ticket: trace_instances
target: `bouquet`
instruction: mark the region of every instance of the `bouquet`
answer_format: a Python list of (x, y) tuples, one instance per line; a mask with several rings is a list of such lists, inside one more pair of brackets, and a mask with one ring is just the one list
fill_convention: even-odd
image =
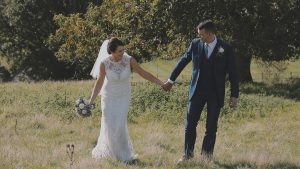
[(91, 110), (95, 108), (95, 104), (90, 104), (89, 101), (82, 97), (80, 97), (80, 98), (76, 100), (76, 102), (75, 109), (80, 116), (85, 117), (91, 116)]

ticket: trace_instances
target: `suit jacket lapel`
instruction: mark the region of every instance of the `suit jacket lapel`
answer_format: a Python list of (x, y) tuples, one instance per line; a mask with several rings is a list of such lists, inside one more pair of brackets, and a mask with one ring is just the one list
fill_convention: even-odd
[(203, 58), (205, 54), (204, 53), (204, 43), (201, 42), (201, 39), (198, 44), (198, 51), (199, 55), (198, 56), (198, 67), (200, 67), (202, 61), (202, 57)]
[(201, 56), (203, 53), (202, 54), (203, 51), (203, 42), (202, 44), (201, 39), (198, 44), (198, 52)]

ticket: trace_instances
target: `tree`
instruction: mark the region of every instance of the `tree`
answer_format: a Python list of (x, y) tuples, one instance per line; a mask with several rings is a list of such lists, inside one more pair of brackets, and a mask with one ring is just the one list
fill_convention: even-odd
[(53, 19), (55, 14), (63, 13), (67, 15), (73, 12), (84, 13), (86, 12), (86, 8), (89, 3), (101, 4), (103, 2), (99, 0), (94, 1), (90, 0), (86, 1), (81, 0), (81, 1), (66, 0), (60, 1), (34, 0), (4, 0), (0, 2), (0, 21), (1, 25), (0, 30), (0, 42), (1, 46), (0, 51), (0, 57), (7, 59), (11, 65), (11, 72), (15, 75), (21, 73), (25, 74), (31, 78), (36, 80), (41, 79), (53, 79), (64, 78), (70, 76), (69, 73), (73, 68), (70, 64), (63, 61), (59, 61), (54, 55), (53, 50), (46, 45), (46, 41), (51, 33), (55, 32), (56, 28)]
[[(209, 1), (198, 1), (174, 1), (171, 19), (175, 21), (176, 25), (185, 25), (183, 26), (177, 26), (176, 29), (183, 34), (185, 32), (189, 32), (185, 35), (191, 35), (193, 32), (193, 27), (200, 21), (206, 19), (211, 19), (217, 23), (218, 29), (218, 35), (231, 42), (236, 51), (239, 73), (240, 81), (252, 81), (250, 70), (250, 64), (253, 57), (261, 59), (265, 61), (276, 61), (292, 59), (299, 57), (299, 32), (300, 28), (299, 24), (300, 12), (300, 0), (290, 0), (286, 1), (282, 0), (257, 1), (253, 0), (242, 0), (238, 1), (234, 0), (227, 1), (223, 0)], [(188, 25), (184, 23), (188, 20)]]
[[(105, 1), (99, 6), (90, 6), (85, 15), (76, 15), (57, 18), (61, 18), (57, 32), (50, 38), (49, 45), (55, 48), (56, 54), (59, 58), (69, 62), (77, 61), (79, 66), (77, 70), (83, 70), (80, 76), (87, 77), (88, 71), (91, 67), (82, 67), (83, 65), (92, 64), (96, 57), (101, 41), (110, 37), (115, 36), (119, 37), (124, 41), (129, 52), (139, 60), (148, 60), (158, 56), (167, 59), (171, 59), (180, 56), (186, 49), (186, 47), (191, 40), (196, 37), (196, 27), (201, 20), (210, 19), (217, 23), (218, 30), (217, 35), (230, 42), (235, 50), (237, 57), (239, 73), (241, 81), (252, 81), (250, 70), (250, 64), (253, 57), (260, 58), (267, 61), (274, 60), (285, 60), (299, 57), (299, 30), (299, 0), (290, 0), (286, 1), (280, 0), (261, 1), (247, 0), (217, 0), (213, 1), (195, 0), (184, 1), (178, 0), (162, 1), (164, 0), (137, 0), (133, 1), (125, 0), (121, 2), (116, 0)], [(79, 60), (84, 56), (89, 62)], [(72, 30), (78, 30), (76, 36)], [(81, 23), (86, 26), (79, 25), (74, 23)], [(79, 62), (86, 63), (80, 66)], [(75, 24), (66, 24), (70, 22)], [(58, 33), (62, 31), (66, 33)]]
[(186, 41), (179, 36), (178, 38), (171, 28), (172, 24), (171, 20), (167, 20), (169, 15), (165, 9), (165, 8), (169, 8), (170, 4), (164, 1), (121, 1), (114, 0), (112, 1), (104, 1), (101, 6), (90, 5), (85, 15), (78, 15), (64, 16), (60, 15), (55, 17), (55, 21), (59, 27), (57, 31), (51, 35), (48, 41), (48, 45), (56, 51), (56, 55), (59, 60), (63, 60), (70, 63), (74, 63), (77, 70), (83, 70), (79, 73), (78, 71), (77, 78), (85, 78), (89, 76), (88, 74), (91, 67), (97, 56), (97, 53), (102, 41), (111, 37), (116, 36), (122, 39), (126, 45), (127, 51), (138, 60), (149, 60), (155, 57), (162, 56), (166, 56), (163, 58), (169, 58), (180, 55), (186, 46), (180, 44)]
[[(137, 2), (127, 1), (123, 2), (117, 1), (104, 1), (101, 6), (97, 6), (91, 5), (87, 10), (86, 14), (82, 15), (76, 14), (68, 16), (58, 15), (54, 19), (59, 28), (56, 32), (49, 37), (48, 42), (49, 46), (56, 51), (56, 55), (59, 60), (63, 60), (70, 63), (74, 63), (77, 71), (77, 78), (85, 78), (89, 77), (89, 73), (97, 56), (98, 51), (102, 41), (111, 37), (116, 36), (122, 39), (125, 43), (129, 53), (139, 60), (143, 59), (144, 60), (150, 59), (155, 56), (159, 43), (159, 35), (163, 33), (162, 29), (167, 30), (166, 27), (160, 26), (164, 23), (155, 15), (162, 14), (153, 7), (158, 4), (154, 3), (151, 3), (147, 1), (141, 2)], [(160, 21), (160, 24), (155, 23)]]
[(286, 1), (280, 0), (260, 1), (251, 1), (232, 1), (226, 5), (226, 12), (222, 14), (227, 17), (228, 22), (224, 22), (222, 26), (229, 28), (226, 33), (231, 35), (232, 41), (237, 53), (240, 76), (241, 81), (253, 81), (250, 72), (250, 64), (253, 57), (261, 59), (265, 61), (278, 61), (287, 60), (299, 57), (299, 43), (298, 39), (300, 38), (298, 29), (300, 30), (298, 18), (300, 17), (299, 12), (300, 5), (298, 0), (292, 0)]
[(4, 57), (12, 63), (12, 68), (11, 70), (14, 75), (22, 72), (30, 76), (34, 79), (40, 79), (43, 77), (48, 78), (52, 76), (51, 74), (57, 70), (57, 61), (52, 52), (45, 46), (44, 41), (48, 36), (50, 32), (54, 31), (55, 28), (52, 22), (53, 10), (57, 5), (55, 2), (49, 3), (44, 0), (27, 0), (23, 1), (17, 0), (6, 0), (2, 2), (1, 14), (1, 18), (3, 25), (1, 28), (1, 49), (0, 53), (1, 57)]
[(55, 51), (56, 51), (55, 55), (59, 61), (65, 62), (68, 66), (73, 67), (73, 71), (74, 75), (72, 78), (78, 79), (85, 78), (89, 77), (89, 72), (91, 69), (95, 60), (96, 54), (99, 48), (99, 44), (101, 44), (101, 37), (105, 35), (98, 27), (88, 22), (80, 17), (79, 14), (72, 14), (68, 17), (61, 15), (56, 15), (54, 19), (55, 23), (60, 27), (54, 34), (50, 35), (47, 44)]

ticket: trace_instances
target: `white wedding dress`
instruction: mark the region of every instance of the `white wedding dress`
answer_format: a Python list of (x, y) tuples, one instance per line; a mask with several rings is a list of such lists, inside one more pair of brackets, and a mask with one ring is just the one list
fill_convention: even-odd
[(100, 133), (96, 147), (92, 151), (92, 157), (97, 159), (101, 158), (110, 157), (117, 160), (128, 162), (135, 159), (136, 155), (134, 154), (132, 144), (128, 133), (127, 122), (127, 117), (129, 109), (131, 95), (130, 78), (131, 70), (130, 65), (130, 61), (131, 57), (125, 53), (120, 61), (116, 62), (112, 61), (110, 57), (108, 57), (101, 61), (105, 66), (106, 75), (104, 83), (101, 90), (101, 107), (102, 113)]

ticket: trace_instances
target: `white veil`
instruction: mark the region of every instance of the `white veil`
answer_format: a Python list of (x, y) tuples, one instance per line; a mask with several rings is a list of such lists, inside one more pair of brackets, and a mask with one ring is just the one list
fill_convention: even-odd
[(105, 40), (102, 44), (100, 48), (100, 50), (98, 54), (98, 58), (97, 56), (96, 62), (95, 62), (91, 72), (90, 73), (91, 76), (95, 79), (97, 79), (99, 75), (100, 71), (100, 67), (101, 61), (109, 57), (109, 55), (107, 51), (107, 47), (108, 43), (109, 40)]

